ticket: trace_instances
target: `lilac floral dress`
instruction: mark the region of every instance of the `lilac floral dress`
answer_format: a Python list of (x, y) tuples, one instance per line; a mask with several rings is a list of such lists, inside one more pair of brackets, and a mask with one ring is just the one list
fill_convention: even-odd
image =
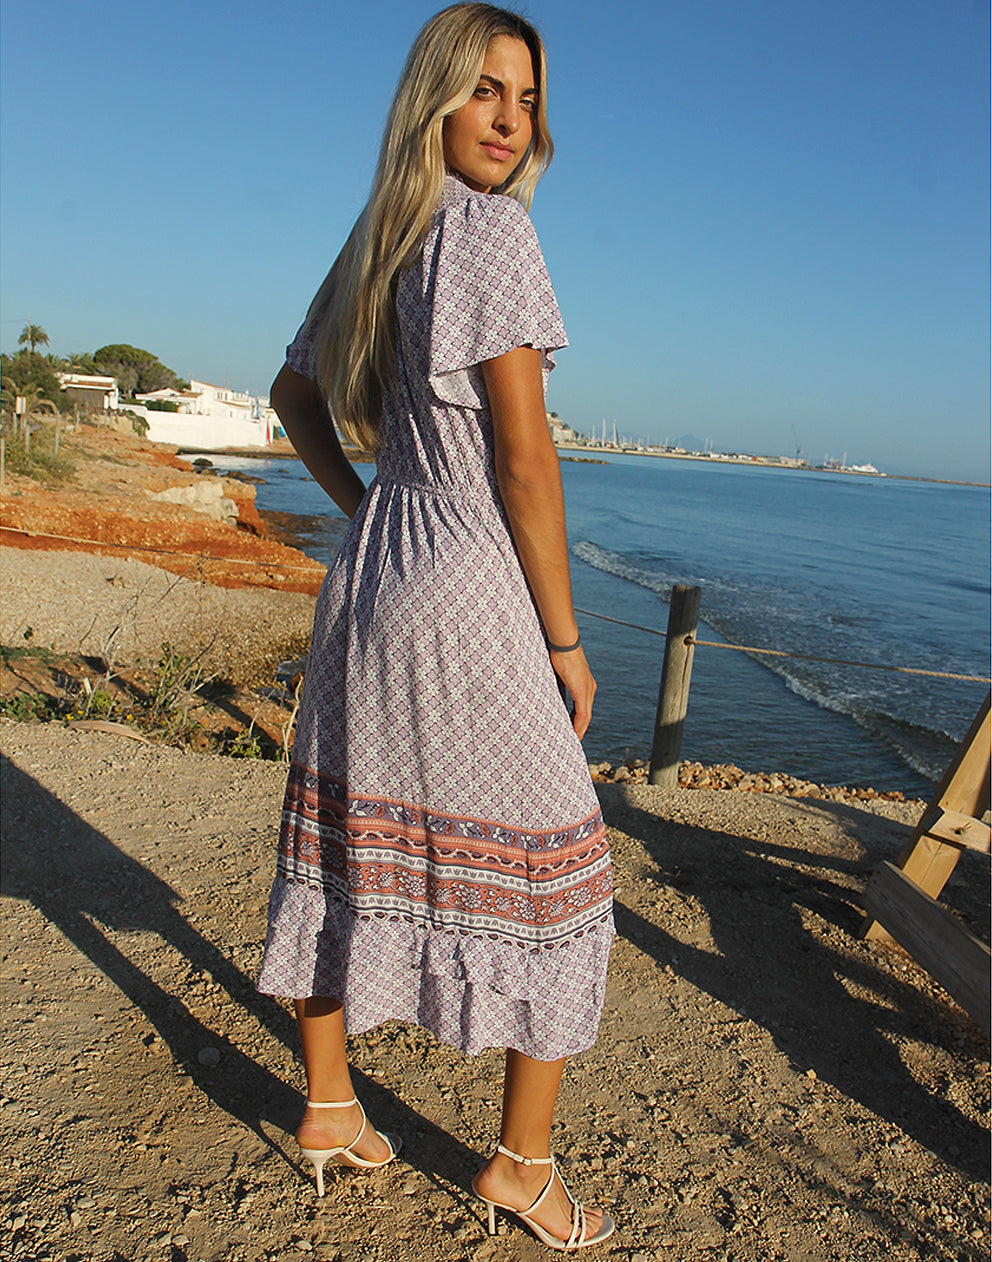
[[(532, 223), (520, 203), (501, 195), (479, 195), (449, 175), (417, 264), (401, 273), (397, 290), (398, 372), (386, 397), (378, 470), (320, 592), (283, 814), (260, 991), (286, 996), (328, 995), (342, 1000), (347, 1030), (358, 1033), (392, 1018), (414, 1022), (469, 1053), (504, 1045), (545, 1061), (582, 1051), (596, 1040), (613, 929), (610, 858), (599, 806), (548, 657), (540, 623), (515, 549), (496, 481), (492, 419), (479, 363), (524, 344), (542, 349), (546, 377), (566, 336)], [(306, 324), (286, 354), (293, 370), (314, 377), (314, 336)]]

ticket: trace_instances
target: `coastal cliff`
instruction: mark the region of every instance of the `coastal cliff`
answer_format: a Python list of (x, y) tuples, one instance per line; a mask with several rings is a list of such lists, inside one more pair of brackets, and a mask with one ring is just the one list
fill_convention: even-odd
[(249, 481), (218, 477), (210, 465), (199, 467), (178, 457), (176, 449), (85, 422), (61, 437), (62, 483), (54, 486), (41, 468), (35, 477), (6, 471), (0, 507), (0, 543), (9, 547), (139, 558), (175, 574), (194, 576), (213, 586), (229, 588), (265, 587), (315, 596), (325, 569), (296, 549), (270, 538), (255, 505), (255, 490)]

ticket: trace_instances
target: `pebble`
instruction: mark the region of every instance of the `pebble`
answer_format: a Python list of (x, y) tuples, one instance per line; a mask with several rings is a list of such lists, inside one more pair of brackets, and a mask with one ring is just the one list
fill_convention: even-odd
[(221, 1057), (220, 1051), (214, 1047), (203, 1047), (198, 1053), (198, 1061), (200, 1065), (207, 1067), (215, 1067), (220, 1063)]
[(92, 1209), (95, 1205), (95, 1201), (90, 1196), (81, 1196), (76, 1202), (76, 1208), (81, 1210)]
[[(904, 802), (905, 796), (899, 792), (879, 792), (870, 788), (850, 788), (843, 786), (824, 786), (779, 772), (763, 772), (747, 773), (733, 764), (718, 764), (707, 766), (701, 763), (684, 761), (679, 764), (678, 783), (680, 788), (727, 790), (749, 793), (767, 793), (800, 797), (822, 798), (841, 801), (848, 800), (865, 801), (877, 798)], [(599, 781), (646, 783), (649, 768), (643, 759), (633, 758), (615, 768), (608, 762), (588, 764), (590, 775)]]

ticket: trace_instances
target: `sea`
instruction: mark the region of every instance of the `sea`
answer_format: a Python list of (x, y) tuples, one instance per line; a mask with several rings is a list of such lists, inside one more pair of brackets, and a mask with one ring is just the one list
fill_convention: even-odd
[[(565, 459), (562, 464), (574, 599), (584, 645), (598, 685), (593, 721), (583, 744), (591, 761), (650, 756), (664, 646), (671, 586), (684, 583), (701, 588), (699, 639), (804, 656), (772, 657), (701, 645), (695, 651), (681, 756), (706, 763), (732, 763), (750, 771), (781, 771), (814, 781), (930, 796), (988, 691), (988, 683), (898, 672), (891, 667), (987, 677), (990, 673), (990, 492), (988, 487), (712, 462), (611, 454), (594, 461)], [(257, 507), (285, 514), (301, 550), (327, 565), (339, 547), (346, 521), (296, 460), (214, 457), (216, 467), (257, 477)], [(367, 483), (375, 472), (371, 464), (356, 466)]]

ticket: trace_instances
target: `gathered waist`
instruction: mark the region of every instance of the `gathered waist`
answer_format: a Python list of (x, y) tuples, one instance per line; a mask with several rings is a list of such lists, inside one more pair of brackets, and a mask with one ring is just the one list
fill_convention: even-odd
[(442, 487), (437, 484), (410, 478), (378, 473), (369, 486), (370, 493), (377, 486), (387, 492), (395, 488), (402, 491), (409, 491), (422, 495), (477, 509), (489, 507), (500, 511), (501, 503), (498, 493), (488, 482), (468, 483), (461, 487)]

